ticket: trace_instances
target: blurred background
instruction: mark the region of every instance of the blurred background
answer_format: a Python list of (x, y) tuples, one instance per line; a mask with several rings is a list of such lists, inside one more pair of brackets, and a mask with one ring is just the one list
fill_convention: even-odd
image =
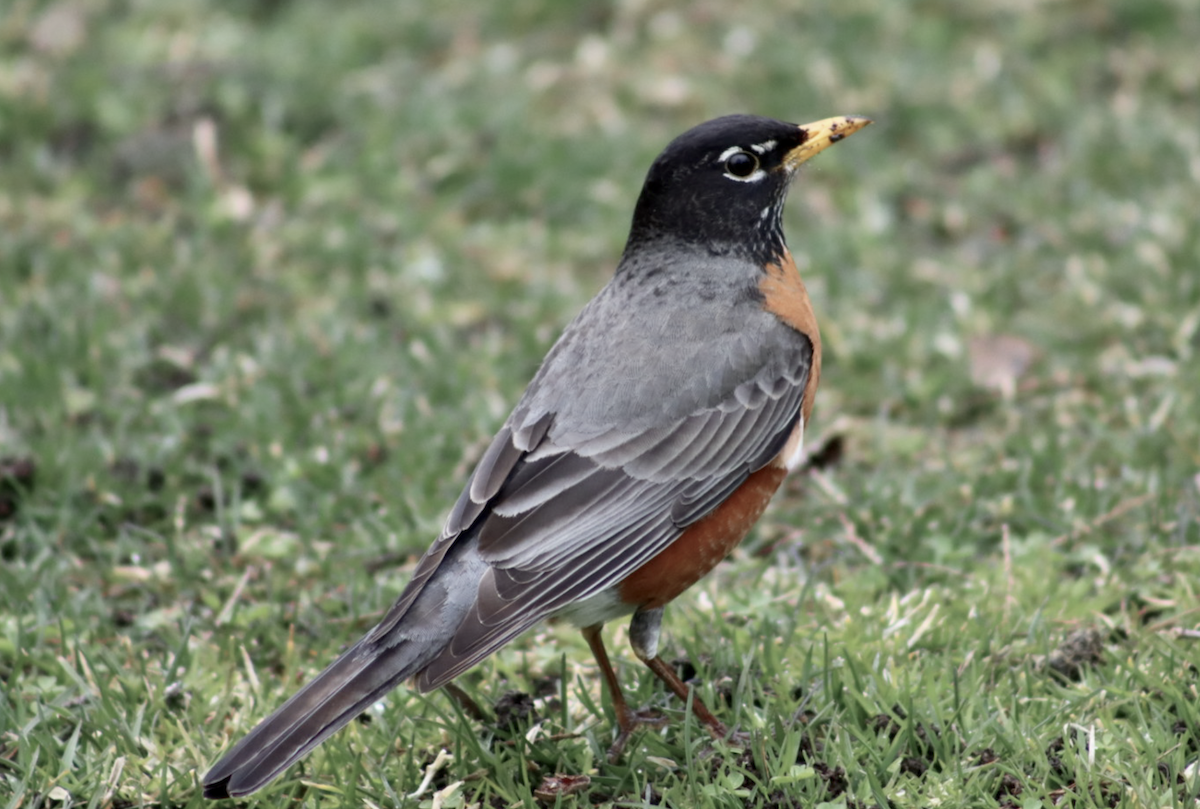
[[(708, 117), (746, 111), (801, 123), (838, 114), (865, 114), (877, 123), (808, 165), (793, 190), (784, 225), (822, 323), (826, 362), (810, 443), (819, 454), (791, 483), (720, 579), (683, 598), (671, 628), (686, 649), (737, 669), (749, 658), (770, 676), (795, 678), (823, 632), (835, 655), (908, 665), (911, 682), (940, 683), (948, 671), (994, 683), (984, 659), (1038, 659), (1080, 626), (1096, 633), (1095, 665), (1129, 656), (1129, 634), (1191, 631), (1200, 534), (1200, 271), (1200, 7), (1192, 0), (1029, 0), (884, 2), (408, 2), (11, 0), (0, 13), (0, 680), (0, 800), (10, 805), (196, 803), (193, 772), (370, 624), (403, 586), (407, 566), (433, 537), (471, 467), (559, 332), (614, 270), (645, 169), (670, 138)], [(587, 653), (568, 631), (547, 630), (468, 680), (483, 702), (566, 665), (588, 671)], [(903, 776), (884, 756), (875, 781), (829, 755), (853, 777), (839, 791), (822, 775), (812, 799), (874, 795)], [(413, 732), (399, 795), (418, 781), (429, 727), (365, 736), (386, 770), (389, 740)], [(692, 772), (652, 783), (661, 800), (683, 806), (724, 775)], [(643, 800), (639, 760), (578, 800)], [(524, 753), (547, 769), (586, 770), (587, 743)], [(1154, 793), (1156, 754), (1138, 747), (1115, 778)], [(462, 800), (529, 801), (530, 789), (486, 779), (457, 793)], [(765, 620), (788, 620), (794, 652), (763, 652)], [(1099, 689), (1144, 678), (1159, 690), (1175, 662), (1148, 675), (1113, 669)], [(825, 690), (808, 707), (839, 722), (856, 713)], [(495, 764), (483, 750), (463, 753), (448, 783)], [(736, 618), (722, 647), (703, 624), (710, 611)], [(896, 680), (856, 689), (887, 713)], [(1178, 740), (1145, 716), (1139, 733), (1171, 750)], [(561, 688), (569, 702), (595, 685), (590, 674)], [(1062, 722), (1041, 715), (1039, 755)], [(1030, 774), (1027, 796), (1066, 787)], [(925, 673), (921, 651), (953, 662)], [(769, 700), (803, 698), (779, 683)], [(1003, 799), (986, 778), (978, 794)]]

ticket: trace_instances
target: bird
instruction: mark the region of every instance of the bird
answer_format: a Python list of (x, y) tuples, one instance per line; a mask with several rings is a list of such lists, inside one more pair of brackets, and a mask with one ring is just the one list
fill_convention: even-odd
[[(600, 635), (604, 623), (628, 616), (631, 651), (686, 705), (689, 688), (658, 654), (664, 607), (719, 564), (748, 533), (789, 471), (797, 467), (821, 372), (821, 340), (814, 311), (782, 230), (783, 203), (802, 163), (872, 122), (861, 116), (839, 116), (801, 125), (739, 113), (702, 122), (671, 141), (650, 166), (634, 209), (626, 245), (611, 279), (566, 327), (473, 470), (440, 533), (419, 562), (399, 598), (374, 628), (232, 747), (201, 780), (207, 798), (241, 797), (257, 791), (405, 680), (423, 693), (447, 684), (542, 619), (560, 618), (580, 627), (606, 684), (618, 727), (608, 756), (615, 761), (637, 727), (662, 721), (628, 706)], [(692, 693), (692, 713), (716, 737), (729, 737), (729, 729)]]

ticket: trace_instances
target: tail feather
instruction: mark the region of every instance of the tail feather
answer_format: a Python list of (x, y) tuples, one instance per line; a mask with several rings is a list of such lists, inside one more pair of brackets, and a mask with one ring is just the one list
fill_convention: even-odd
[(475, 601), (480, 583), (489, 566), (477, 553), (477, 536), (469, 533), (436, 545), (423, 558), (404, 592), (379, 625), (244, 737), (206, 774), (202, 782), (206, 798), (240, 797), (257, 791), (403, 681), (416, 676), (450, 644)]
[(208, 798), (242, 797), (258, 790), (382, 697), (402, 681), (416, 673), (439, 648), (409, 640), (385, 647), (363, 641), (344, 654), (235, 745), (203, 778), (204, 795)]

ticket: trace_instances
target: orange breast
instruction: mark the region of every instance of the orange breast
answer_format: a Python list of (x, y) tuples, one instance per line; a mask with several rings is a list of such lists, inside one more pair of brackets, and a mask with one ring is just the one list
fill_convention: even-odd
[(673, 543), (625, 579), (618, 588), (621, 602), (651, 609), (665, 605), (709, 572), (737, 546), (760, 516), (785, 476), (787, 470), (775, 463), (754, 472), (732, 495), (713, 511), (691, 526)]
[(763, 308), (797, 331), (809, 338), (813, 350), (812, 365), (804, 394), (803, 405), (804, 423), (808, 423), (820, 378), (822, 346), (817, 321), (806, 289), (790, 252), (785, 248), (779, 262), (765, 266), (765, 273), (759, 283), (759, 288), (763, 296)]

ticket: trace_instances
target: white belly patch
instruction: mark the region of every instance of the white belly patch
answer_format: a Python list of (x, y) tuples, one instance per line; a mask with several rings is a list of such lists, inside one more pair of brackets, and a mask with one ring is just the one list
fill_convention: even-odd
[(800, 465), (804, 458), (803, 444), (804, 422), (801, 415), (781, 454), (785, 468), (789, 473), (793, 471)]
[(563, 619), (580, 628), (599, 625), (635, 612), (636, 605), (626, 604), (620, 600), (618, 587), (610, 587), (580, 601), (567, 605), (555, 612), (553, 616)]

